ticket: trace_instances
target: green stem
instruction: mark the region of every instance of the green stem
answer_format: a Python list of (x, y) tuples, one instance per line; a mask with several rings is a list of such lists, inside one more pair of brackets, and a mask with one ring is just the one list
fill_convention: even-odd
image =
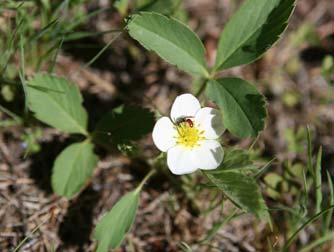
[(153, 174), (157, 171), (154, 169), (152, 169), (144, 178), (135, 190), (135, 193), (139, 193), (144, 185), (148, 180), (149, 178), (153, 176)]
[(259, 134), (252, 143), (248, 149), (250, 151), (251, 149), (252, 151), (254, 147), (258, 140), (260, 136)]
[(197, 98), (202, 94), (206, 87), (208, 80), (207, 78), (201, 85), (199, 89), (196, 93), (195, 95)]

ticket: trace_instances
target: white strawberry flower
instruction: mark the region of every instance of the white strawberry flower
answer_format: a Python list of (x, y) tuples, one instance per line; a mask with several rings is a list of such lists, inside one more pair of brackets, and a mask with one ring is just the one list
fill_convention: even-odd
[(153, 140), (158, 149), (163, 152), (167, 152), (167, 164), (172, 173), (179, 175), (191, 173), (198, 169), (209, 170), (215, 169), (223, 162), (224, 152), (222, 146), (217, 140), (224, 131), (221, 114), (218, 110), (208, 107), (201, 108), (198, 99), (191, 94), (184, 94), (177, 97), (173, 103), (170, 115), (171, 119), (165, 116), (159, 119), (155, 124), (152, 135)]

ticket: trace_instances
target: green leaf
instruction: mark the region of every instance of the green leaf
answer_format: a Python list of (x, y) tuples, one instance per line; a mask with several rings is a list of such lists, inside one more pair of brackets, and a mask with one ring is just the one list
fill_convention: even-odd
[(263, 199), (255, 179), (251, 176), (235, 171), (228, 171), (219, 173), (215, 173), (212, 171), (205, 171), (204, 173), (215, 186), (222, 190), (226, 197), (227, 197), (237, 206), (248, 212), (252, 212), (262, 219), (269, 219), (269, 216), (266, 205)]
[(87, 181), (92, 175), (93, 169), (97, 166), (98, 158), (93, 151), (94, 145), (87, 141), (83, 141), (85, 142), (72, 144), (62, 151), (55, 161), (53, 169), (52, 180), (52, 186), (54, 191), (61, 196), (70, 197), (77, 193), (80, 189)]
[(139, 107), (131, 106), (120, 106), (107, 113), (97, 124), (94, 131), (93, 136), (96, 141), (101, 144), (107, 147), (111, 145), (115, 146), (121, 144), (121, 145), (130, 143), (128, 142), (139, 140), (143, 136), (148, 133), (152, 131), (155, 121), (154, 114), (147, 109)]
[(119, 200), (113, 207), (99, 222), (97, 226), (93, 237), (99, 241), (98, 245), (97, 252), (107, 252), (111, 248), (115, 249), (120, 245), (125, 235), (131, 227), (134, 220), (138, 204), (139, 198), (139, 191), (136, 190), (128, 193)]
[(204, 76), (208, 76), (205, 59), (205, 50), (203, 45), (198, 37), (192, 30), (182, 23), (172, 18), (168, 18), (160, 14), (151, 12), (144, 12), (132, 16), (130, 21), (127, 26), (131, 37), (135, 39), (147, 49), (155, 52), (162, 58), (168, 62), (187, 72)]
[(87, 135), (87, 114), (81, 103), (82, 103), (82, 98), (79, 90), (77, 86), (73, 85), (68, 81), (66, 79), (46, 74), (39, 74), (32, 79), (27, 87), (29, 108), (34, 112), (36, 117), (43, 122), (65, 132), (72, 133), (79, 133)]
[(223, 163), (216, 169), (211, 171), (211, 173), (215, 173), (215, 174), (232, 170), (243, 170), (256, 169), (256, 167), (251, 160), (248, 152), (244, 150), (238, 149), (231, 149), (231, 148), (225, 150)]
[(265, 98), (257, 91), (255, 87), (248, 82), (244, 80), (236, 78), (222, 78), (215, 80), (211, 80), (208, 85), (206, 91), (207, 97), (215, 102), (223, 111), (223, 119), (225, 127), (236, 136), (244, 138), (251, 137), (256, 137), (264, 128), (264, 124), (267, 113), (265, 107)]
[(280, 191), (285, 191), (287, 186), (286, 181), (284, 181), (284, 178), (278, 174), (273, 172), (268, 172), (264, 178), (265, 183), (269, 186), (266, 189), (267, 195), (274, 199), (278, 199), (281, 195)]
[(218, 50), (214, 70), (223, 70), (232, 67), (252, 62), (261, 56), (266, 50), (270, 48), (287, 26), (289, 18), (295, 6), (295, 0), (248, 0), (235, 14), (232, 18), (226, 25), (221, 35), (218, 46)]

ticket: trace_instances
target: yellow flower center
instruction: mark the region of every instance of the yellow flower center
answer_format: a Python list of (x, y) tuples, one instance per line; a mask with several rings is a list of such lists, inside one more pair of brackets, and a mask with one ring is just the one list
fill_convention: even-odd
[(176, 127), (178, 134), (176, 143), (179, 145), (183, 145), (184, 147), (188, 147), (192, 148), (196, 146), (199, 146), (200, 141), (205, 139), (203, 135), (204, 131), (202, 131), (197, 127), (193, 124), (191, 124), (186, 121), (179, 123)]

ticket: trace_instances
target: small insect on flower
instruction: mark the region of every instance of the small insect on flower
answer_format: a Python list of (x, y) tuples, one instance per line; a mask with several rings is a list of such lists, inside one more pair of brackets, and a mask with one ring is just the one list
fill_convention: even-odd
[(193, 127), (193, 121), (190, 119), (186, 119), (186, 121), (191, 128)]
[(179, 175), (191, 173), (199, 169), (209, 170), (217, 168), (223, 160), (224, 152), (222, 147), (217, 140), (224, 131), (221, 114), (218, 110), (207, 107), (201, 108), (199, 101), (191, 94), (184, 94), (177, 97), (172, 105), (171, 114), (171, 119), (167, 117), (163, 117), (158, 120), (155, 125), (152, 134), (153, 140), (158, 149), (167, 153), (167, 164), (172, 173)]
[(178, 119), (176, 123), (178, 126), (182, 123), (187, 123), (189, 126), (190, 127), (192, 128), (193, 127), (193, 123), (192, 119), (188, 118), (181, 118), (179, 119)]

